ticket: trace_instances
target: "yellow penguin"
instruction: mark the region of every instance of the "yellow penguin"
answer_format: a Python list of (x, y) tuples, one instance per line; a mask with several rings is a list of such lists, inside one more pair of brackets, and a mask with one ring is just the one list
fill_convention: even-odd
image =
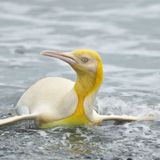
[(101, 115), (97, 113), (94, 109), (94, 104), (96, 95), (103, 80), (103, 66), (102, 61), (99, 55), (96, 51), (88, 49), (78, 49), (71, 52), (49, 51), (45, 51), (41, 53), (43, 55), (57, 58), (69, 64), (75, 71), (77, 75), (76, 82), (63, 78), (59, 77), (50, 77), (40, 80), (33, 85), (24, 93), (20, 99), (17, 104), (16, 109), (18, 115), (10, 118), (0, 120), (0, 126), (8, 125), (22, 120), (28, 120), (30, 119), (35, 120), (36, 125), (40, 128), (47, 128), (64, 125), (68, 126), (87, 125), (92, 125), (99, 124), (105, 120), (125, 121), (146, 120), (152, 120), (152, 117), (143, 118), (139, 117), (122, 115), (123, 116), (113, 115)]

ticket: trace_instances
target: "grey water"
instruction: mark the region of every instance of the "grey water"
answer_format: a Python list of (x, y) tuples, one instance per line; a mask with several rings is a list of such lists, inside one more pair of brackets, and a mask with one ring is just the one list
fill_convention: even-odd
[[(60, 76), (74, 80), (76, 75), (69, 66), (60, 61), (38, 55), (42, 51), (48, 49), (71, 51), (77, 48), (89, 48), (97, 50), (101, 55), (103, 59), (105, 76), (103, 84), (97, 96), (97, 101), (95, 106), (99, 113), (108, 114), (120, 114), (134, 115), (157, 114), (160, 112), (160, 0), (102, 0), (83, 0), (79, 1), (73, 0), (32, 0), (28, 1), (24, 0), (0, 0), (0, 104), (0, 118), (3, 118), (15, 115), (14, 108), (18, 100), (25, 90), (32, 84), (43, 77), (52, 76)], [(26, 160), (39, 160), (43, 159), (47, 160), (80, 159), (119, 160), (160, 160), (160, 121), (153, 122), (141, 122), (123, 123), (105, 122), (102, 126), (68, 128), (58, 127), (51, 129), (36, 129), (32, 123), (23, 122), (9, 127), (0, 129), (0, 160), (15, 160), (19, 159)]]

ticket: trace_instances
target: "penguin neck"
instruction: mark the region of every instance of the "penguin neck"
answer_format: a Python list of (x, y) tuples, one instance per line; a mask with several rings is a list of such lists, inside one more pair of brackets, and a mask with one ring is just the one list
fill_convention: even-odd
[[(84, 102), (86, 98), (86, 97), (91, 96), (95, 97), (96, 94), (99, 88), (102, 81), (97, 82), (97, 76), (98, 78), (97, 74), (93, 73), (78, 73), (77, 75), (77, 79), (75, 84), (74, 87), (76, 93), (78, 98), (78, 102), (76, 110), (76, 113), (80, 115), (85, 115), (84, 108)], [(92, 104), (94, 103), (95, 99), (94, 97)]]
[(85, 74), (81, 73), (83, 74), (78, 74), (77, 77), (77, 79), (74, 87), (77, 94), (78, 98), (82, 99), (89, 95), (93, 91), (96, 84), (96, 76), (93, 74)]
[(83, 99), (83, 101), (85, 97), (89, 96), (89, 95), (97, 92), (99, 88), (102, 83), (103, 79), (103, 65), (102, 63), (98, 63), (97, 66), (97, 71), (95, 72), (89, 72), (88, 70), (88, 72), (77, 70), (75, 68), (76, 74), (77, 72), (77, 77), (76, 82), (74, 86), (74, 88), (78, 97), (78, 99)]

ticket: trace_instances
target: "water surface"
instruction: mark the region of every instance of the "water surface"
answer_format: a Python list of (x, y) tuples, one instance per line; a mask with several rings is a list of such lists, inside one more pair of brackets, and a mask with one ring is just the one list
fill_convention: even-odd
[[(76, 75), (69, 66), (60, 61), (45, 57), (40, 56), (38, 52), (48, 49), (54, 49), (70, 51), (76, 48), (91, 48), (99, 51), (103, 59), (105, 76), (103, 84), (97, 97), (96, 108), (99, 113), (108, 114), (117, 114), (140, 115), (160, 112), (160, 20), (160, 2), (157, 0), (135, 0), (132, 2), (129, 0), (117, 1), (80, 0), (82, 1), (68, 0), (61, 1), (55, 0), (33, 0), (29, 1), (21, 0), (1, 0), (0, 5), (1, 8), (0, 13), (0, 117), (3, 118), (14, 115), (14, 107), (22, 93), (32, 84), (40, 78), (50, 76), (62, 76), (74, 80)], [(101, 126), (96, 126), (92, 128), (86, 127), (79, 127), (70, 129), (59, 127), (45, 130), (35, 129), (33, 125), (24, 122), (10, 127), (4, 128), (0, 130), (0, 159), (4, 160), (29, 159), (37, 160), (42, 159), (50, 160), (53, 159), (89, 159), (125, 160), (129, 159), (138, 160), (158, 160), (160, 157), (160, 122), (139, 122), (120, 124), (108, 122)]]

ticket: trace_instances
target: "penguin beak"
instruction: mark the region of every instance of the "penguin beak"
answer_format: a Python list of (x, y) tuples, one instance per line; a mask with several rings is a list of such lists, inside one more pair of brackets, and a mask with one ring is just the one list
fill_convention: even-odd
[(68, 52), (54, 51), (44, 51), (40, 53), (42, 55), (52, 57), (57, 58), (64, 61), (69, 64), (72, 65), (79, 63), (75, 60), (75, 59), (72, 53), (73, 52)]

